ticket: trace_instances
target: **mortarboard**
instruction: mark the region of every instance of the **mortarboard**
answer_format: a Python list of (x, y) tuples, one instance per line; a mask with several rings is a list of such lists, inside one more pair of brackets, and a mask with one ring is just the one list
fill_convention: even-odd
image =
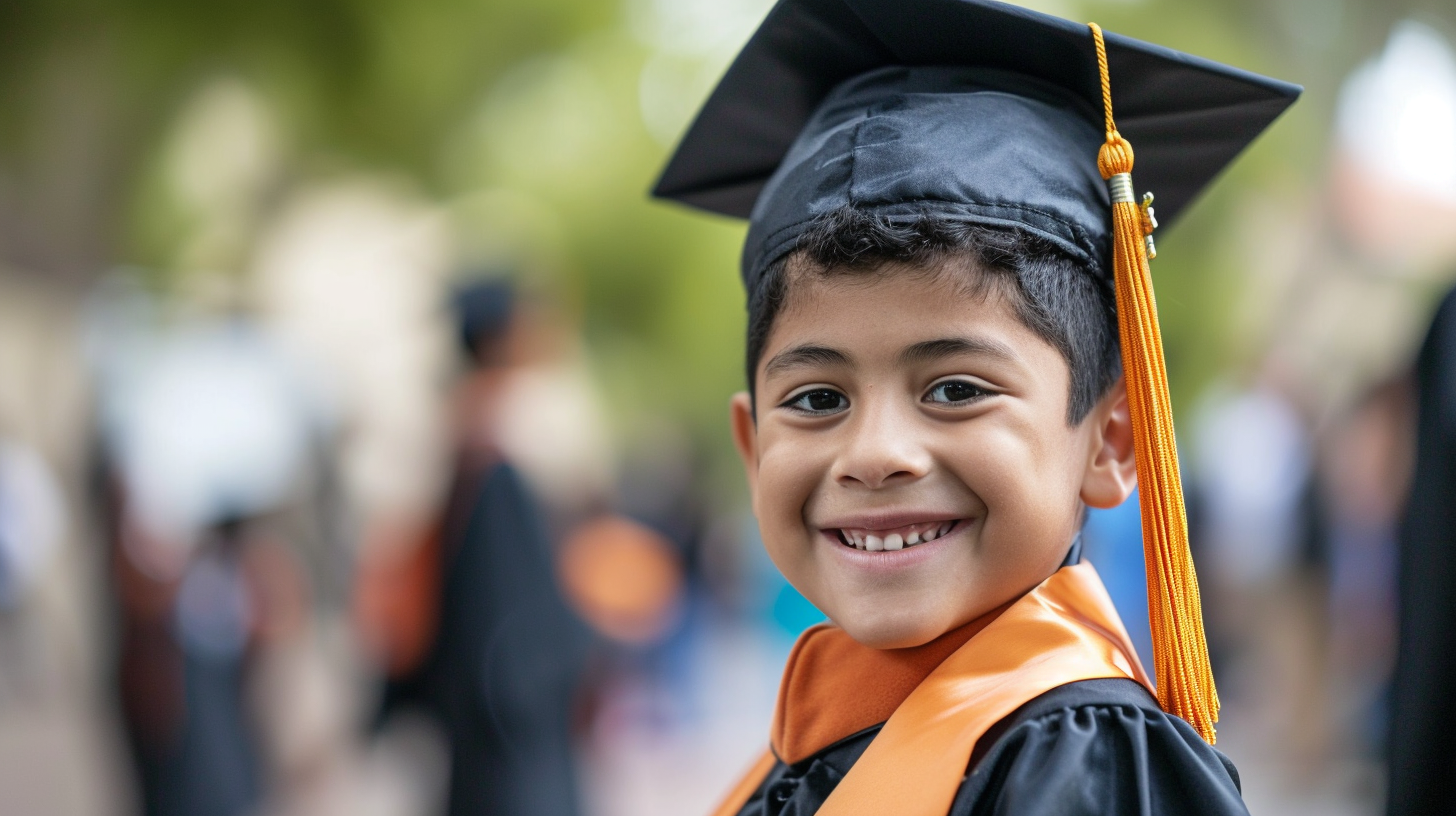
[(750, 219), (741, 268), (751, 294), (765, 269), (789, 252), (815, 217), (847, 205), (892, 220), (928, 213), (980, 224), (1013, 226), (1048, 240), (1115, 284), (1128, 397), (1135, 433), (1158, 694), (1161, 707), (1190, 721), (1211, 742), (1218, 706), (1204, 638), (1196, 579), (1193, 572), (1161, 342), (1147, 265), (1154, 225), (1149, 199), (1137, 204), (1131, 183), (1134, 143), (1139, 180), (1156, 192), (1163, 221), (1170, 221), (1299, 95), (1299, 87), (1080, 24), (990, 0), (780, 0), (738, 56), (682, 140), (652, 192), (702, 209)]

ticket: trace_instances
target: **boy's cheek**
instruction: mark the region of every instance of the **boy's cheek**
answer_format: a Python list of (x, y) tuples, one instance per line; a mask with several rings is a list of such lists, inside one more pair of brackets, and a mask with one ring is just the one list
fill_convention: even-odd
[(805, 462), (780, 446), (768, 445), (760, 448), (753, 488), (755, 510), (766, 535), (772, 530), (781, 535), (787, 526), (803, 527), (803, 514), (806, 503), (815, 483), (811, 468), (805, 467)]
[(1044, 439), (1033, 445), (1028, 438), (998, 431), (958, 440), (943, 447), (946, 452), (941, 458), (963, 483), (990, 508), (1012, 512), (1048, 505), (1061, 506), (1066, 495), (1075, 495), (1081, 480), (1082, 462), (1068, 439), (1049, 443)]
[(765, 506), (762, 510), (801, 517), (816, 486), (821, 482), (831, 463), (825, 456), (823, 445), (800, 445), (776, 444), (771, 437), (761, 437), (757, 471), (758, 491)]

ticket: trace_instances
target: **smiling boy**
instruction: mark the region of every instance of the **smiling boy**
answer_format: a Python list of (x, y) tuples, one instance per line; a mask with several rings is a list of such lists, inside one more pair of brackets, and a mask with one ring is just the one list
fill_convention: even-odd
[[(789, 581), (832, 620), (803, 634), (785, 668), (767, 754), (725, 800), (719, 814), (1245, 814), (1234, 767), (1210, 746), (1217, 709), (1187, 542), (1161, 348), (1147, 267), (1153, 214), (1131, 198), (1132, 149), (1112, 120), (1114, 98), (1167, 213), (1176, 213), (1297, 95), (1298, 88), (1120, 37), (984, 0), (782, 0), (727, 73), (662, 176), (656, 194), (751, 220), (742, 263), (749, 304), (748, 391), (732, 399), (732, 427), (767, 551)], [(1141, 484), (1158, 686), (1147, 676), (1091, 565), (1080, 562), (1079, 532), (1088, 507), (1118, 506)]]

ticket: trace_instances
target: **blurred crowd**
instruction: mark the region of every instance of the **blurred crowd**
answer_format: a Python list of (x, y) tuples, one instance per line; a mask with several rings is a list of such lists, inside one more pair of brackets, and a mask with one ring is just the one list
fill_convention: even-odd
[[(741, 228), (642, 201), (656, 164), (768, 2), (562, 2), (531, 15), (479, 4), (501, 64), (457, 60), (460, 74), (484, 77), (427, 170), (313, 133), (289, 137), (290, 105), (310, 96), (268, 72), (308, 71), (264, 48), (252, 73), (205, 65), (129, 166), (146, 168), (115, 229), (134, 236), (63, 274), (45, 272), (44, 254), (0, 251), (0, 812), (19, 815), (182, 816), (545, 814), (599, 816), (701, 813), (764, 744), (781, 667), (796, 634), (824, 617), (782, 579), (762, 551), (727, 442), (727, 397), (740, 384), (742, 313), (733, 270)], [(1260, 18), (1247, 3), (1086, 2), (1033, 5), (1255, 68), (1272, 63), (1309, 76), (1311, 113), (1290, 122), (1164, 241), (1156, 264), (1184, 452), (1192, 534), (1224, 709), (1219, 745), (1240, 766), (1253, 813), (1370, 814), (1384, 812), (1400, 605), (1400, 546), (1418, 457), (1418, 406), (1443, 372), (1415, 364), (1433, 314), (1456, 278), (1456, 17), (1438, 5), (1282, 3)], [(33, 93), (55, 102), (70, 142), (0, 155), (0, 243), (34, 247), (16, 198), (30, 172), (61, 188), (73, 177), (33, 158), (100, 149), (82, 114), (94, 100), (60, 70)], [(1151, 667), (1137, 499), (1089, 517), (1085, 546)], [(440, 46), (398, 34), (413, 63), (378, 62), (392, 116), (418, 127), (408, 104), (471, 47), (439, 16), (415, 20)], [(61, 63), (81, 73), (108, 52), (85, 38)]]

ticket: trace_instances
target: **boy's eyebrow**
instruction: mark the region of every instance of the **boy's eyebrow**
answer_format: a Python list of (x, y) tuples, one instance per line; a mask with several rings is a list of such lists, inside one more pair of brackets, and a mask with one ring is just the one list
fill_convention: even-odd
[(946, 357), (965, 354), (976, 354), (989, 356), (1008, 361), (1015, 361), (1019, 357), (1010, 346), (997, 340), (981, 337), (968, 336), (936, 339), (917, 343), (909, 347), (902, 352), (899, 359), (902, 365), (935, 361)]
[(787, 349), (775, 355), (765, 366), (765, 378), (795, 368), (809, 366), (836, 366), (849, 365), (851, 361), (848, 355), (841, 351), (830, 347), (808, 344), (804, 344)]

